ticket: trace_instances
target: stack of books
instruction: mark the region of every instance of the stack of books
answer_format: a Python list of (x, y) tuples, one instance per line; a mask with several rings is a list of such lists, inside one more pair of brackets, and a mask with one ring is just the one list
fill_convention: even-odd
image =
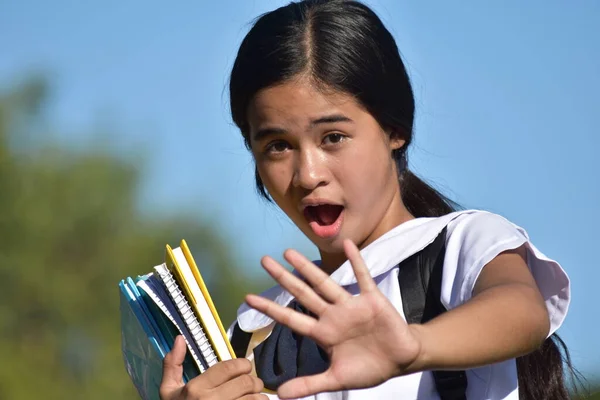
[(179, 247), (173, 249), (166, 245), (165, 262), (154, 267), (152, 272), (134, 279), (129, 277), (119, 282), (123, 357), (127, 371), (143, 400), (159, 399), (159, 388), (162, 376), (162, 360), (172, 347), (176, 336), (181, 334), (185, 339), (188, 351), (183, 366), (183, 378), (185, 383), (218, 362), (235, 358), (234, 352), (200, 273), (185, 241), (182, 240)]

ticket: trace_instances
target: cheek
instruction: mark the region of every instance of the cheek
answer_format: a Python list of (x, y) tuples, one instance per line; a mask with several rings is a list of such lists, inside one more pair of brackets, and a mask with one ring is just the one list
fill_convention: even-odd
[(291, 176), (288, 170), (290, 170), (282, 163), (264, 163), (258, 162), (256, 165), (260, 177), (263, 184), (273, 199), (279, 204), (280, 199), (284, 198), (291, 181)]
[(386, 198), (389, 191), (393, 188), (394, 174), (393, 164), (391, 158), (384, 150), (376, 151), (373, 148), (372, 151), (357, 151), (346, 164), (350, 167), (342, 169), (347, 173), (343, 173), (340, 178), (340, 182), (344, 188), (345, 195), (348, 196), (348, 200), (360, 209), (361, 213), (368, 213), (375, 205), (378, 201)]

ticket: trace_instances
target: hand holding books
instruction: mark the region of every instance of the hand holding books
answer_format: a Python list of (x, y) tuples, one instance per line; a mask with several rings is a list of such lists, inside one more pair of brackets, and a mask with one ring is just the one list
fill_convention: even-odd
[(164, 357), (163, 377), (160, 388), (160, 400), (209, 399), (237, 399), (241, 398), (247, 400), (255, 399), (267, 400), (267, 396), (259, 393), (263, 390), (263, 383), (259, 378), (249, 375), (252, 367), (250, 361), (243, 358), (230, 360), (218, 363), (199, 376), (185, 384), (183, 380), (183, 363), (186, 350), (185, 342), (182, 337), (178, 336), (171, 352)]

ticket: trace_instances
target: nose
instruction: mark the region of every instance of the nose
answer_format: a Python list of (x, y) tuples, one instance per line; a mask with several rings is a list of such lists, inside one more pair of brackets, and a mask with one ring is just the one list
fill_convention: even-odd
[(295, 187), (300, 187), (307, 190), (313, 190), (320, 186), (326, 185), (328, 180), (328, 170), (326, 166), (326, 160), (324, 155), (319, 153), (318, 149), (308, 149), (298, 152), (295, 162), (293, 180), (292, 182)]

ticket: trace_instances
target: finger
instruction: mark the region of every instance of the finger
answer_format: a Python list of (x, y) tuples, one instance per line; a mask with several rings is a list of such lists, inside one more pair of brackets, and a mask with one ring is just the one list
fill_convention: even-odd
[(377, 286), (375, 282), (371, 276), (370, 272), (363, 259), (358, 248), (356, 246), (351, 240), (347, 239), (343, 242), (344, 250), (351, 264), (361, 292), (366, 292), (376, 290)]
[(322, 314), (329, 304), (320, 297), (311, 287), (288, 271), (283, 266), (273, 259), (269, 257), (264, 257), (261, 261), (264, 269), (284, 288), (288, 291), (306, 307), (313, 312), (318, 315)]
[(218, 394), (217, 399), (237, 399), (243, 395), (259, 394), (264, 387), (262, 380), (255, 376), (252, 376), (248, 374), (244, 374), (224, 383), (216, 389), (214, 393)]
[(250, 373), (252, 369), (252, 365), (250, 361), (244, 358), (238, 358), (221, 362), (220, 362), (209, 368), (202, 374), (191, 380), (188, 384), (192, 386), (201, 386), (205, 389), (210, 389), (219, 387), (228, 381), (242, 375)]
[(167, 399), (174, 398), (181, 390), (184, 386), (183, 377), (183, 363), (186, 353), (187, 348), (183, 336), (179, 335), (175, 339), (173, 347), (169, 353), (163, 358), (163, 373), (160, 388), (160, 395), (162, 399)]
[(240, 398), (239, 400), (269, 400), (269, 398), (267, 395), (263, 394), (253, 394), (249, 395), (246, 395)]
[(348, 298), (352, 296), (347, 291), (332, 280), (329, 275), (324, 272), (313, 263), (297, 251), (293, 250), (287, 250), (284, 254), (284, 258), (309, 282), (311, 286), (323, 296), (327, 300), (332, 303), (335, 303)]
[(311, 333), (317, 321), (317, 320), (307, 315), (295, 311), (290, 308), (283, 307), (278, 304), (259, 296), (248, 294), (245, 299), (250, 306), (274, 319), (275, 321), (287, 326), (291, 329), (300, 334), (306, 336), (310, 336)]
[(328, 370), (320, 374), (296, 378), (293, 379), (285, 383), (278, 388), (277, 393), (278, 397), (282, 399), (295, 398), (302, 398), (319, 393), (335, 391), (343, 389), (335, 378)]

